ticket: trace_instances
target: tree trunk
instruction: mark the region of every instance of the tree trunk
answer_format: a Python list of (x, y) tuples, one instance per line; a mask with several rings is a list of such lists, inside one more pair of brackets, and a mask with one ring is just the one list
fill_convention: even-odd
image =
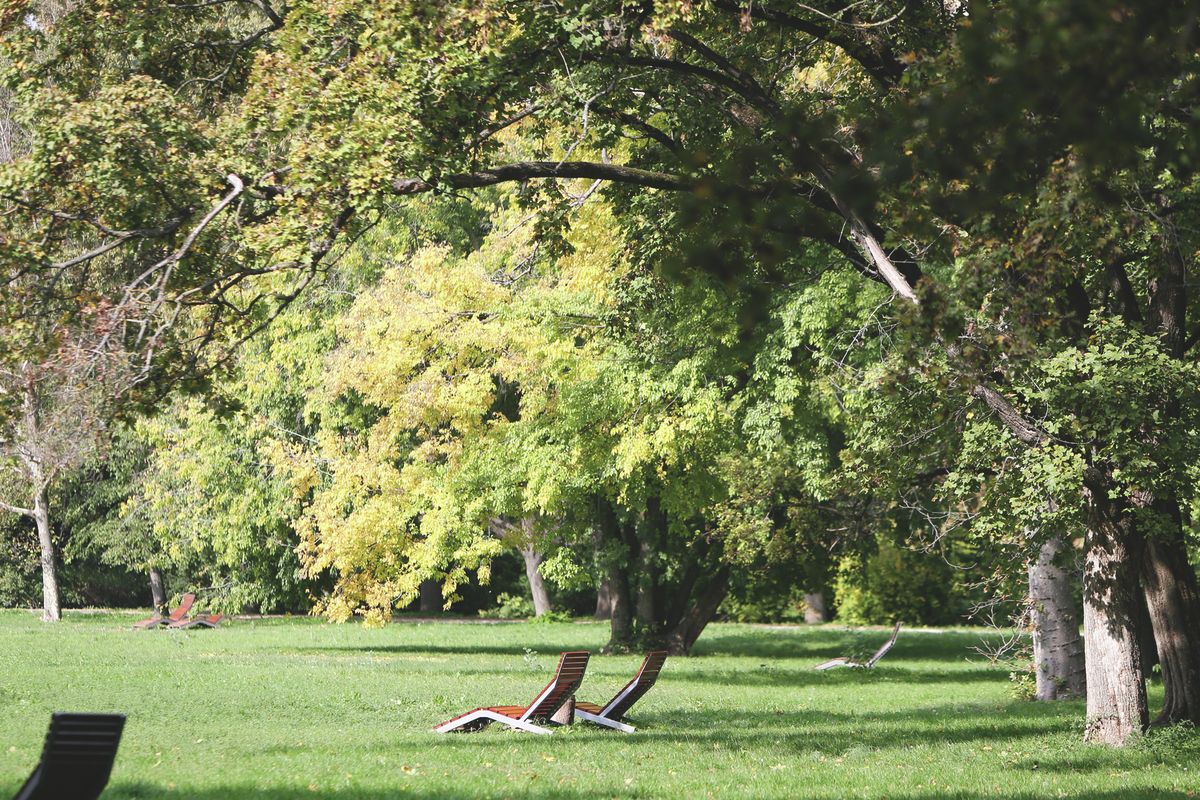
[(670, 653), (677, 655), (686, 655), (690, 650), (705, 628), (715, 615), (718, 608), (728, 593), (730, 586), (729, 582), (730, 568), (726, 565), (720, 568), (707, 583), (700, 596), (683, 617), (668, 633), (666, 637), (667, 648)]
[(1036, 675), (1036, 700), (1049, 701), (1084, 697), (1086, 689), (1084, 646), (1079, 633), (1079, 620), (1074, 609), (1070, 575), (1055, 564), (1055, 558), (1066, 548), (1062, 536), (1056, 536), (1042, 545), (1037, 560), (1028, 566), (1029, 590), (1033, 615), (1033, 640)]
[(525, 544), (519, 548), (524, 561), (525, 571), (530, 587), (535, 612), (535, 616), (539, 617), (552, 610), (550, 599), (543, 577), (540, 573), (539, 567), (543, 560), (543, 556), (535, 550), (532, 544)]
[(819, 624), (829, 622), (828, 609), (823, 591), (819, 591), (805, 593), (804, 598), (805, 609), (804, 610), (804, 619), (806, 624)]
[(1140, 649), (1143, 674), (1148, 680), (1151, 675), (1154, 667), (1159, 664), (1154, 628), (1149, 609), (1146, 594), (1144, 590), (1136, 596), (1135, 624), (1138, 634), (1138, 640)]
[(665, 610), (661, 595), (662, 573), (659, 564), (659, 549), (666, 536), (667, 519), (658, 497), (652, 496), (647, 500), (647, 508), (642, 516), (640, 537), (636, 526), (627, 526), (626, 531), (631, 557), (637, 565), (636, 617), (641, 635), (652, 641), (664, 632)]
[(602, 554), (603, 578), (609, 588), (611, 600), (609, 611), (610, 629), (610, 641), (602, 648), (602, 652), (628, 652), (633, 645), (633, 613), (627, 564), (629, 557), (620, 523), (610, 503), (597, 496), (594, 504), (596, 524), (594, 535), (597, 549)]
[(169, 612), (165, 588), (163, 578), (161, 572), (156, 568), (149, 569), (149, 579), (152, 596), (152, 602), (155, 613), (161, 616), (167, 616)]
[(441, 584), (436, 580), (426, 580), (421, 582), (419, 589), (419, 611), (423, 613), (433, 613), (443, 610), (444, 600), (441, 589)]
[(44, 488), (35, 492), (34, 501), (34, 518), (38, 532), (43, 589), (43, 621), (60, 621), (61, 615), (59, 592), (56, 569), (56, 555), (51, 533), (46, 492)]
[(603, 650), (607, 652), (621, 652), (630, 650), (633, 643), (633, 612), (630, 595), (628, 578), (625, 568), (620, 565), (613, 565), (610, 569), (609, 579), (613, 588), (610, 618), (610, 640)]
[(1134, 613), (1142, 546), (1133, 525), (1132, 514), (1113, 503), (1100, 492), (1091, 492), (1092, 520), (1086, 535), (1084, 583), (1084, 614), (1087, 714), (1085, 741), (1120, 746), (1145, 730), (1148, 719), (1147, 699)]
[(597, 619), (610, 619), (614, 600), (614, 595), (611, 581), (607, 576), (601, 579), (598, 587), (596, 608), (594, 616)]
[(1182, 539), (1151, 539), (1147, 544), (1142, 573), (1142, 581), (1164, 686), (1164, 706), (1153, 724), (1162, 725), (1188, 720), (1200, 726), (1200, 591)]

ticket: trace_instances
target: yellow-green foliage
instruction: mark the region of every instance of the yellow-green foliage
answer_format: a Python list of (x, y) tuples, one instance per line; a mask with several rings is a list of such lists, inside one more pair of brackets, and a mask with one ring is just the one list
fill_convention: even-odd
[[(480, 247), (463, 258), (444, 246), (427, 246), (386, 270), (377, 286), (360, 295), (338, 324), (339, 345), (327, 361), (326, 391), (370, 407), (373, 421), (362, 431), (323, 427), (316, 449), (327, 473), (299, 525), (305, 566), (311, 575), (330, 570), (338, 577), (336, 591), (320, 608), (336, 620), (363, 610), (375, 621), (415, 598), (421, 580), (438, 575), (448, 599), (473, 570), (486, 582), (489, 561), (505, 546), (487, 532), (488, 521), (499, 516), (542, 518), (569, 534), (569, 517), (596, 494), (634, 503), (669, 473), (687, 477), (671, 485), (675, 505), (695, 514), (711, 497), (708, 475), (732, 425), (723, 399), (728, 388), (709, 373), (700, 357), (656, 366), (614, 332), (609, 318), (616, 304), (615, 287), (629, 277), (608, 204), (595, 197), (577, 210), (561, 258), (545, 258), (531, 239), (530, 215), (503, 200), (492, 216), (489, 234)], [(315, 480), (312, 471), (296, 471), (297, 490), (307, 490)]]

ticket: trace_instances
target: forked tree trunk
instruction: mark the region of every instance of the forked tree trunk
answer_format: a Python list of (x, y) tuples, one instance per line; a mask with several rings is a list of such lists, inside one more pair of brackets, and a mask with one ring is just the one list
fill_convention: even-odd
[(1084, 581), (1084, 626), (1087, 687), (1087, 716), (1085, 741), (1120, 746), (1145, 730), (1148, 719), (1147, 699), (1134, 613), (1142, 548), (1129, 513), (1121, 514), (1112, 502), (1093, 493), (1093, 518), (1086, 536)]
[(1029, 565), (1028, 577), (1033, 619), (1033, 640), (1036, 677), (1036, 700), (1050, 701), (1083, 697), (1086, 689), (1084, 646), (1079, 631), (1079, 620), (1074, 607), (1074, 596), (1069, 573), (1056, 564), (1056, 558), (1066, 549), (1066, 543), (1060, 535), (1043, 544), (1036, 560)]
[(166, 616), (169, 612), (164, 582), (161, 572), (155, 568), (149, 569), (149, 580), (152, 596), (152, 602), (155, 613), (161, 616)]
[(828, 611), (824, 593), (820, 591), (805, 593), (804, 598), (805, 607), (804, 612), (805, 624), (820, 624), (828, 621)]
[(1154, 722), (1158, 726), (1187, 720), (1200, 725), (1200, 597), (1195, 573), (1188, 560), (1186, 549), (1180, 539), (1152, 539), (1147, 544), (1142, 573), (1142, 581), (1164, 686), (1164, 706)]
[(552, 610), (550, 599), (543, 577), (538, 569), (543, 560), (542, 554), (537, 552), (531, 544), (521, 546), (520, 551), (524, 561), (526, 575), (530, 588), (535, 612), (535, 616), (539, 617)]
[(51, 532), (46, 491), (42, 489), (35, 493), (34, 500), (33, 515), (38, 534), (40, 551), (40, 561), (43, 589), (43, 621), (57, 621), (61, 619), (60, 599), (56, 568), (56, 554)]
[(1155, 666), (1159, 663), (1153, 623), (1150, 614), (1143, 583), (1143, 591), (1137, 596), (1135, 623), (1137, 630), (1142, 663), (1143, 674), (1147, 679), (1151, 675)]
[(680, 620), (666, 635), (667, 650), (673, 655), (686, 655), (714, 616), (721, 603), (728, 594), (730, 587), (730, 568), (725, 564), (707, 582), (704, 589)]

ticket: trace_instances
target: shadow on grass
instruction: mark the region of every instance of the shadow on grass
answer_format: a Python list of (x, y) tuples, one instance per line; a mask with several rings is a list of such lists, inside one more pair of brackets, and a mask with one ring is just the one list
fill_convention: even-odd
[[(869, 653), (889, 638), (886, 631), (846, 629), (788, 630), (767, 629), (760, 632), (728, 634), (719, 632), (708, 638), (700, 638), (693, 651), (694, 656), (735, 656), (773, 658), (812, 658), (818, 661), (846, 655), (859, 648)], [(949, 632), (937, 633), (918, 630), (906, 631), (902, 629), (893, 648), (886, 656), (888, 662), (908, 660), (937, 661), (955, 661), (978, 656), (974, 649), (984, 642), (995, 645), (1002, 641), (1000, 636), (984, 632)]]
[[(114, 783), (102, 796), (102, 800), (139, 800), (156, 797), (185, 797), (189, 800), (292, 800), (304, 794), (295, 788), (266, 788), (243, 784), (237, 784), (199, 790), (173, 790), (144, 783), (130, 784)], [(399, 796), (432, 800), (459, 800), (473, 793), (454, 788), (422, 788), (397, 782), (395, 789), (367, 789), (355, 788), (314, 791), (309, 796), (339, 800), (390, 800)], [(1102, 791), (1086, 790), (1058, 791), (1054, 797), (1070, 800), (1127, 800), (1131, 798), (1164, 798), (1168, 800), (1182, 800), (1195, 797), (1195, 793), (1157, 789), (1136, 790), (1120, 789)], [(570, 789), (558, 785), (533, 790), (517, 787), (495, 787), (483, 796), (511, 798), (532, 798), (551, 797), (569, 800), (594, 800), (598, 796), (610, 796), (602, 789)], [(932, 790), (925, 792), (903, 792), (896, 795), (907, 800), (942, 800), (948, 797), (964, 800), (994, 799), (997, 794), (955, 790)], [(1012, 800), (1042, 800), (1047, 794), (1036, 792), (1008, 791), (1003, 796)], [(814, 797), (795, 787), (789, 795), (795, 798)]]
[[(778, 659), (813, 659), (815, 663), (859, 649), (873, 650), (883, 640), (877, 631), (835, 630), (822, 629), (797, 632), (768, 630), (752, 633), (718, 634), (700, 640), (689, 657), (695, 659), (715, 656)], [(529, 634), (524, 641), (507, 644), (442, 644), (423, 642), (384, 644), (295, 646), (282, 648), (283, 652), (414, 653), (436, 653), (462, 655), (486, 655), (523, 656), (528, 646), (544, 654), (570, 649), (591, 650), (595, 656), (602, 642), (596, 639), (564, 645), (560, 640), (547, 646), (534, 626), (530, 626)], [(938, 634), (915, 631), (906, 636), (901, 636), (886, 658), (888, 662), (925, 661), (960, 662), (971, 657), (980, 658), (973, 649), (983, 641), (999, 641), (998, 637), (982, 633), (951, 632)]]
[[(944, 705), (899, 711), (857, 713), (782, 709), (777, 712), (753, 712), (730, 709), (687, 711), (631, 717), (630, 722), (640, 728), (634, 738), (666, 744), (710, 742), (728, 749), (783, 746), (795, 753), (835, 754), (858, 749), (881, 750), (922, 745), (1001, 741), (1011, 743), (1023, 738), (1060, 735), (1077, 731), (1081, 707), (1019, 705), (979, 706)], [(510, 736), (462, 733), (437, 736), (429, 746), (452, 748), (513, 745)], [(582, 726), (569, 734), (574, 741), (580, 737), (612, 738), (616, 735)]]
[(664, 668), (664, 678), (677, 682), (739, 686), (765, 686), (812, 687), (859, 685), (871, 685), (884, 683), (925, 684), (946, 683), (994, 683), (1004, 680), (1004, 674), (995, 670), (975, 669), (950, 670), (921, 668), (879, 667), (872, 669), (843, 669), (828, 671), (818, 671), (811, 669), (783, 669), (765, 664), (760, 667), (742, 670), (675, 671), (668, 673)]

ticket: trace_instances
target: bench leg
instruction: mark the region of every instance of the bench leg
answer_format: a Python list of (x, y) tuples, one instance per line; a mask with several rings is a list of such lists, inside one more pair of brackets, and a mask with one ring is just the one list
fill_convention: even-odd
[(575, 714), (581, 719), (597, 725), (610, 728), (621, 731), (625, 733), (634, 733), (637, 729), (630, 725), (598, 715), (593, 714), (576, 709)]

